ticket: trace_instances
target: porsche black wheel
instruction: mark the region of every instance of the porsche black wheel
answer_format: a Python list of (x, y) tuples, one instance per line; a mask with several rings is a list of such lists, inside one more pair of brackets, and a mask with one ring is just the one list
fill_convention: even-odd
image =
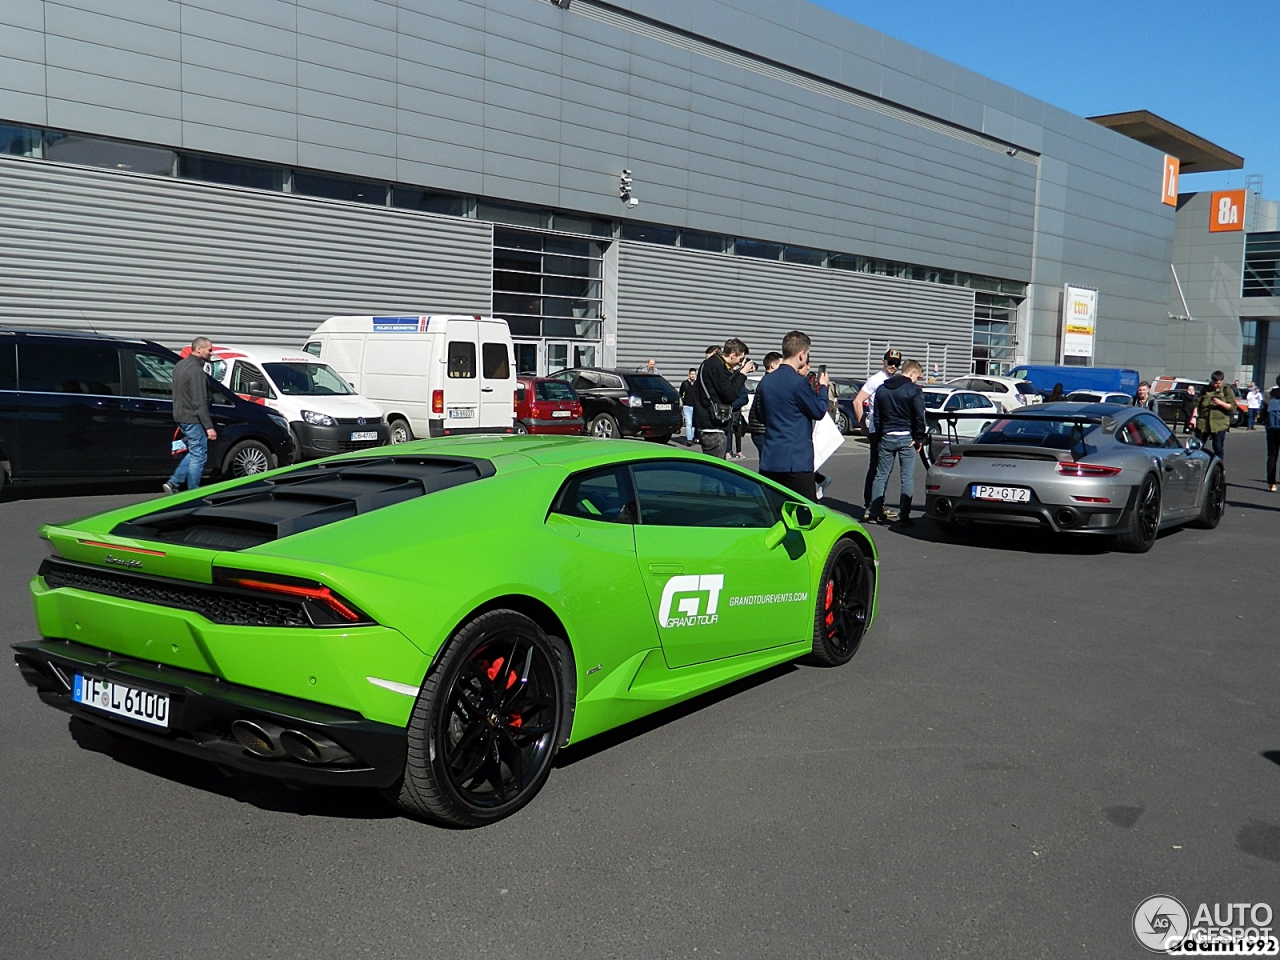
[(1154, 475), (1148, 475), (1141, 484), (1133, 507), (1128, 517), (1124, 531), (1115, 537), (1115, 544), (1121, 550), (1127, 552), (1144, 553), (1150, 550), (1156, 539), (1159, 531), (1161, 515), (1161, 493), (1159, 485)]
[(1211, 467), (1211, 473), (1206, 485), (1201, 511), (1198, 517), (1189, 524), (1189, 526), (1205, 529), (1215, 529), (1225, 512), (1226, 500), (1226, 488), (1225, 473), (1220, 464)]
[(481, 826), (509, 816), (529, 802), (547, 780), (559, 742), (564, 713), (563, 679), (553, 642), (534, 621), (512, 610), (497, 610), (480, 615), (457, 631), (435, 669), (429, 674), (419, 694), (408, 727), (408, 748), (405, 774), (392, 799), (404, 810), (442, 822), (467, 827)]
[(848, 662), (856, 653), (871, 619), (875, 576), (872, 564), (857, 544), (850, 540), (840, 540), (832, 550), (820, 581), (816, 606), (813, 647), (810, 662), (825, 666), (837, 666)]

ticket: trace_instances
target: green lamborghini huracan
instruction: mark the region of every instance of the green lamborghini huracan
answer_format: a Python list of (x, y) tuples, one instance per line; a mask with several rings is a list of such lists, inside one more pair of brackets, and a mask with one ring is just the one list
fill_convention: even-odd
[(287, 468), (43, 529), (54, 550), (30, 585), (42, 639), (15, 645), (23, 675), (46, 703), (110, 730), (229, 767), (301, 782), (380, 787), (403, 809), (439, 821), (475, 827), (505, 817), (529, 802), (545, 781), (560, 748), (774, 665), (799, 658), (829, 666), (852, 658), (876, 612), (876, 551), (868, 534), (851, 518), (810, 503), (744, 469), (694, 453), (628, 441), (514, 437), (439, 438)]

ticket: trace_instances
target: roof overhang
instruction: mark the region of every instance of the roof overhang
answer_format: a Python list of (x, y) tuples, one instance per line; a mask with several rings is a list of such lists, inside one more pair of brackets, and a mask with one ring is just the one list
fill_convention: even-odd
[(1089, 117), (1091, 121), (1178, 158), (1180, 162), (1180, 170), (1182, 174), (1243, 169), (1245, 159), (1146, 110), (1136, 111)]

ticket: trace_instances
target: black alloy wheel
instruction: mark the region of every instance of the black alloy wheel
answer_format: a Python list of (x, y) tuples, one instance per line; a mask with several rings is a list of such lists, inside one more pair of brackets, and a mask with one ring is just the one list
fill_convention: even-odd
[(268, 447), (257, 440), (243, 440), (231, 448), (224, 462), (224, 475), (234, 478), (240, 478), (263, 473), (273, 468), (273, 458)]
[(820, 666), (837, 666), (846, 663), (854, 656), (863, 638), (872, 615), (875, 575), (872, 565), (860, 547), (854, 541), (846, 539), (838, 542), (832, 550), (820, 581), (816, 607), (813, 651), (809, 659)]
[(1225, 513), (1226, 499), (1226, 490), (1225, 471), (1219, 463), (1210, 467), (1211, 472), (1205, 488), (1201, 512), (1189, 525), (1201, 529), (1215, 529)]
[(1116, 546), (1125, 552), (1144, 553), (1150, 550), (1158, 535), (1161, 517), (1161, 493), (1158, 481), (1154, 475), (1148, 475), (1140, 485), (1136, 499), (1127, 521), (1125, 530), (1116, 537)]
[(561, 736), (564, 682), (555, 643), (530, 619), (509, 609), (483, 613), (457, 632), (421, 690), (408, 727), (408, 755), (404, 777), (392, 798), (404, 810), (439, 821), (467, 827), (481, 826), (509, 816), (531, 800), (548, 778)]

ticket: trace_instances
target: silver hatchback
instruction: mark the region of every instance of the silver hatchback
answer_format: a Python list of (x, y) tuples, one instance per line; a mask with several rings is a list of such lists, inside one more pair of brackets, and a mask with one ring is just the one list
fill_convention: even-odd
[(1181, 443), (1160, 419), (1145, 409), (1108, 404), (1051, 403), (1007, 413), (971, 443), (952, 444), (944, 448), (927, 473), (926, 512), (946, 532), (959, 534), (974, 524), (1001, 524), (1039, 528), (1055, 532), (1111, 536), (1120, 549), (1135, 552), (1149, 551), (1160, 530), (1186, 522), (1204, 528), (1216, 528), (1225, 508), (1226, 485), (1223, 465), (1193, 438)]

